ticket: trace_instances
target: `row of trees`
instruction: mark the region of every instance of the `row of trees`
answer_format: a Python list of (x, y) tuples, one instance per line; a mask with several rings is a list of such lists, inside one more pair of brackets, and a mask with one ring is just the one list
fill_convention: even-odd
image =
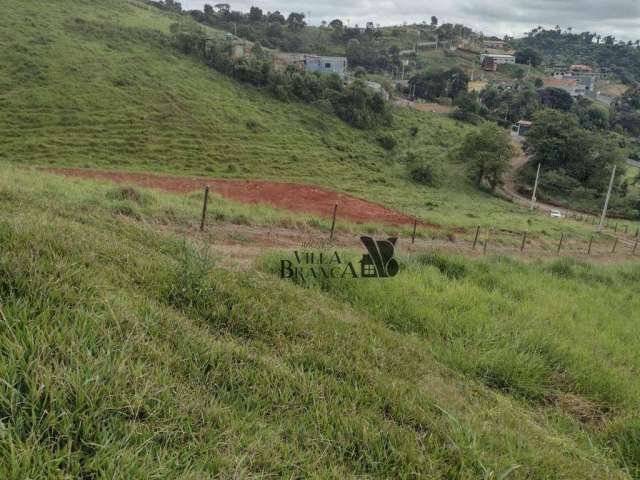
[(540, 52), (550, 61), (561, 63), (574, 63), (595, 64), (615, 74), (624, 82), (630, 84), (640, 81), (640, 40), (624, 42), (617, 40), (613, 35), (603, 36), (590, 32), (573, 33), (571, 28), (564, 30), (557, 26), (553, 29), (546, 29), (538, 27), (527, 33), (525, 37), (513, 42), (517, 49), (531, 48)]
[(174, 45), (184, 53), (196, 56), (209, 66), (240, 81), (248, 83), (256, 87), (264, 89), (283, 101), (294, 100), (315, 105), (326, 112), (335, 114), (350, 125), (364, 129), (390, 124), (392, 120), (390, 107), (380, 94), (372, 92), (359, 80), (345, 87), (341, 78), (337, 75), (321, 75), (317, 73), (309, 73), (290, 66), (283, 71), (275, 70), (268, 54), (256, 43), (251, 58), (232, 59), (229, 43), (223, 42), (218, 43), (208, 39), (204, 31), (190, 22), (172, 24), (173, 39)]
[(557, 199), (563, 199), (575, 206), (595, 210), (599, 207), (607, 189), (613, 166), (618, 165), (614, 186), (615, 199), (612, 205), (612, 212), (637, 218), (640, 208), (640, 198), (629, 193), (629, 182), (626, 178), (625, 158), (631, 139), (627, 136), (602, 130), (595, 131), (583, 128), (579, 119), (575, 114), (551, 109), (544, 109), (533, 115), (533, 125), (527, 136), (525, 146), (526, 152), (533, 158), (528, 167), (520, 173), (520, 181), (525, 185), (532, 185), (537, 164), (541, 164), (544, 174), (541, 179), (540, 188), (544, 195)]

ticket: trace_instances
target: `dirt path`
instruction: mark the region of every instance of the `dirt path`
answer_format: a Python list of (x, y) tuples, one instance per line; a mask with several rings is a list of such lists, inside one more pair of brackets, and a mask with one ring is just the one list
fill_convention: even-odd
[[(530, 207), (531, 199), (524, 196), (518, 193), (515, 178), (518, 171), (525, 166), (529, 159), (523, 152), (511, 159), (511, 167), (504, 177), (504, 184), (502, 188), (503, 193), (514, 201), (523, 206)], [(559, 209), (569, 213), (584, 214), (580, 212), (570, 210), (565, 208), (542, 202), (536, 200), (535, 208), (546, 213), (553, 209)]]
[[(236, 201), (253, 204), (267, 204), (277, 208), (331, 218), (334, 206), (338, 205), (339, 218), (346, 219), (356, 223), (379, 223), (397, 226), (414, 224), (414, 218), (387, 208), (377, 203), (371, 202), (349, 195), (315, 186), (291, 183), (247, 180), (230, 180), (169, 176), (139, 173), (105, 171), (71, 168), (46, 168), (48, 172), (76, 177), (100, 179), (158, 189), (171, 192), (187, 192), (201, 190), (208, 184), (215, 193)], [(435, 228), (440, 226), (418, 221), (419, 225)]]

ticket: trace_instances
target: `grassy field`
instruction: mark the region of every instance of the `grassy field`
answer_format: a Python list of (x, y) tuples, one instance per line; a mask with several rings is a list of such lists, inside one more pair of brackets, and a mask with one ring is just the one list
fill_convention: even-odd
[[(525, 229), (552, 247), (562, 231), (583, 244), (593, 229), (579, 222), (550, 220), (471, 186), (454, 152), (469, 127), (437, 115), (397, 109), (391, 131), (400, 144), (390, 153), (376, 141), (386, 131), (360, 132), (311, 106), (283, 103), (234, 82), (171, 50), (167, 37), (173, 18), (132, 0), (63, 0), (56, 2), (21, 1), (7, 7), (0, 18), (0, 315), (0, 478), (305, 478), (618, 479), (640, 478), (639, 380), (638, 264), (594, 265), (575, 259), (544, 261), (488, 255), (478, 260), (440, 253), (399, 251), (400, 274), (393, 279), (340, 281), (303, 285), (277, 278), (278, 261), (293, 254), (290, 250), (275, 253), (272, 238), (252, 249), (253, 233), (279, 228), (326, 237), (329, 221), (261, 206), (241, 205), (213, 195), (208, 232), (197, 232), (202, 193), (175, 195), (47, 174), (33, 167), (68, 166), (235, 178), (261, 178), (313, 183), (365, 197), (446, 227), (423, 235), (469, 237), (476, 225), (513, 235), (504, 245), (514, 246)], [(439, 162), (445, 173), (441, 188), (425, 188), (408, 181), (404, 158), (409, 149)], [(364, 231), (381, 235), (380, 226), (338, 223), (338, 233), (355, 238)], [(364, 252), (344, 248), (341, 256), (356, 259)]]
[[(297, 285), (269, 274), (279, 257), (267, 257), (260, 262), (267, 268), (241, 272), (220, 268), (223, 258), (207, 247), (212, 237), (172, 233), (191, 220), (192, 205), (176, 205), (176, 196), (143, 190), (123, 201), (120, 187), (58, 177), (5, 166), (0, 182), (0, 378), (0, 478), (129, 478), (288, 477), (343, 478), (357, 475), (376, 478), (631, 478), (639, 473), (637, 407), (638, 333), (634, 285), (640, 276), (637, 266), (597, 267), (573, 261), (525, 264), (499, 256), (473, 261), (442, 255), (400, 256), (401, 272), (395, 279), (325, 284), (322, 289)], [(232, 222), (235, 205), (219, 207)]]
[[(11, 4), (0, 20), (0, 91), (0, 158), (19, 165), (54, 165), (157, 172), (218, 177), (278, 179), (318, 184), (380, 202), (421, 219), (451, 227), (472, 228), (477, 225), (517, 230), (561, 232), (557, 222), (523, 213), (521, 208), (476, 189), (465, 178), (464, 165), (455, 158), (455, 149), (470, 127), (441, 116), (405, 109), (396, 109), (393, 129), (382, 132), (358, 131), (313, 107), (279, 102), (260, 92), (234, 82), (172, 50), (168, 45), (169, 26), (176, 19), (134, 1), (96, 1), (66, 0), (52, 4), (27, 0)], [(408, 179), (405, 161), (407, 150), (440, 163), (445, 174), (441, 188), (420, 187)], [(383, 133), (393, 133), (399, 144), (392, 153), (383, 149), (376, 139)], [(411, 136), (410, 127), (418, 127), (418, 134)]]

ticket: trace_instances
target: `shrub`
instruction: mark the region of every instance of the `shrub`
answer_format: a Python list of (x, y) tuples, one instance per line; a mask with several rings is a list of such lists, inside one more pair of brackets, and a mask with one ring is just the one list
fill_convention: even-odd
[(439, 186), (441, 184), (442, 176), (441, 170), (437, 164), (430, 160), (420, 159), (412, 152), (407, 153), (409, 177), (414, 181), (420, 184), (435, 187)]
[(467, 273), (467, 268), (463, 259), (458, 259), (451, 257), (447, 257), (434, 252), (418, 256), (418, 262), (423, 265), (432, 266), (436, 267), (441, 273), (451, 279), (462, 279)]
[(378, 143), (386, 150), (390, 151), (394, 149), (397, 145), (398, 141), (397, 140), (393, 135), (389, 134), (383, 134), (377, 138)]
[(152, 199), (151, 195), (139, 191), (134, 188), (130, 187), (121, 187), (112, 190), (107, 193), (107, 198), (111, 200), (122, 202), (132, 202), (141, 206), (148, 205)]

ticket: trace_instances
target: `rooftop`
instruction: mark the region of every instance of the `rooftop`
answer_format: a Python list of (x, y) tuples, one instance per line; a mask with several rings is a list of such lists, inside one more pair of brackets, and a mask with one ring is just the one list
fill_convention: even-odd
[(547, 78), (543, 80), (544, 86), (559, 87), (574, 87), (578, 85), (578, 81), (573, 79), (555, 78)]

